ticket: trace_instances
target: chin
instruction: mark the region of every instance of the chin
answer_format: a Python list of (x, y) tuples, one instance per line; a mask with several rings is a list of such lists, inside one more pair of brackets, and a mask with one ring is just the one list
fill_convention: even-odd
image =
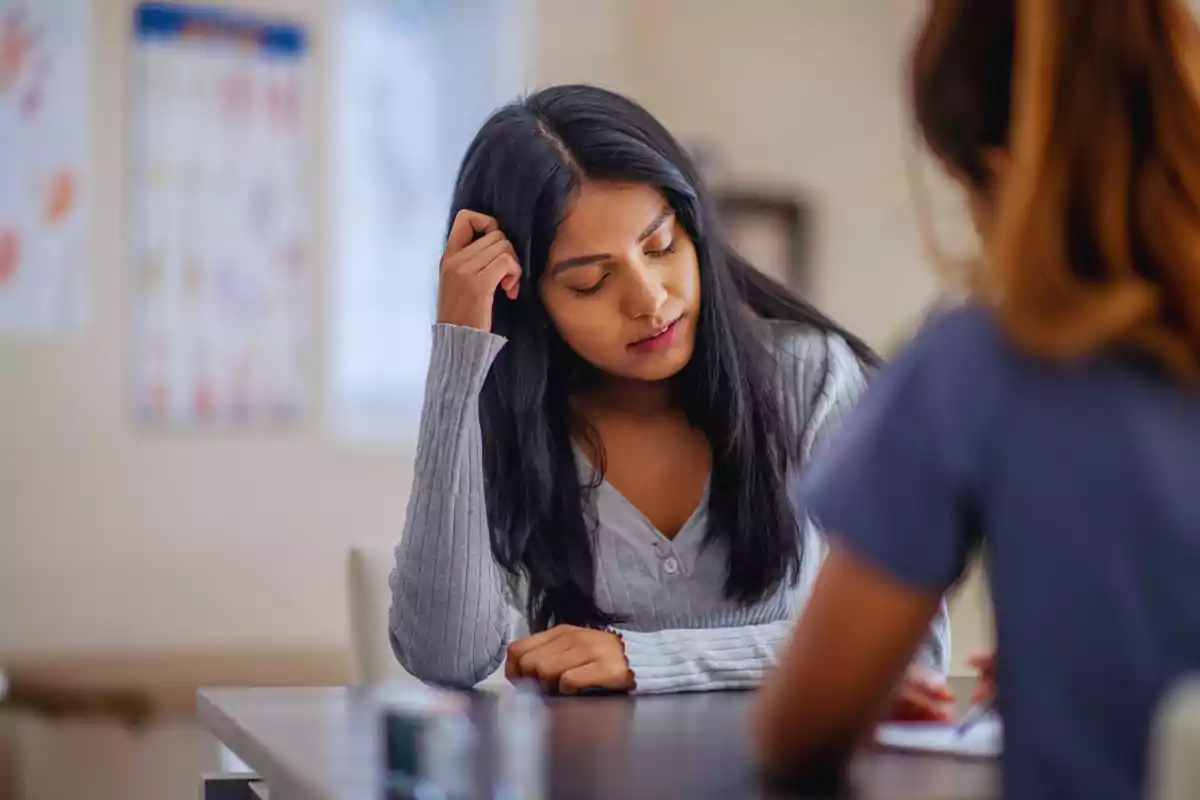
[(690, 361), (694, 349), (690, 343), (685, 346), (680, 345), (663, 352), (651, 355), (633, 356), (626, 369), (621, 370), (621, 376), (631, 379), (650, 382), (667, 380), (678, 374)]

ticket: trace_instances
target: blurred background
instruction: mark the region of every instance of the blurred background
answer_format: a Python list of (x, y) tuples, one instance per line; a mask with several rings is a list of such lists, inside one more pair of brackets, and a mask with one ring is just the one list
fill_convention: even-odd
[[(345, 682), (354, 674), (346, 559), (351, 548), (389, 549), (403, 527), (450, 184), (463, 149), (488, 112), (525, 89), (563, 82), (593, 82), (633, 96), (659, 117), (700, 160), (740, 250), (885, 352), (903, 339), (938, 293), (910, 200), (903, 104), (904, 61), (921, 3), (884, 0), (232, 0), (193, 6), (219, 15), (173, 18), (171, 6), (120, 0), (0, 0), (0, 669), (70, 688), (121, 685), (150, 721), (137, 731), (99, 721), (10, 720), (0, 742), (0, 797), (192, 797), (199, 769), (219, 769), (214, 743), (188, 723), (185, 699), (198, 684)], [(991, 639), (984, 589), (971, 580), (954, 602), (956, 668)], [(964, 222), (952, 198), (929, 173), (924, 184), (947, 242), (962, 236)]]

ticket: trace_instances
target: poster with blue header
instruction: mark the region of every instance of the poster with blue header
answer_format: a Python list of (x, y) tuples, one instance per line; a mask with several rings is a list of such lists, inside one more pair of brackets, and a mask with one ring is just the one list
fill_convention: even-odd
[(134, 8), (130, 70), (126, 277), (129, 400), (135, 420), (143, 425), (206, 430), (292, 426), (304, 420), (312, 408), (316, 380), (314, 206), (314, 105), (308, 34), (300, 24), (207, 6), (145, 1)]

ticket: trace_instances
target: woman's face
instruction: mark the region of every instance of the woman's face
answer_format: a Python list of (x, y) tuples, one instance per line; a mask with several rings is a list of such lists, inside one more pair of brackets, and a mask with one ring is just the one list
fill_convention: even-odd
[(644, 381), (659, 381), (673, 376), (687, 364), (693, 352), (701, 292), (697, 254), (693, 243), (661, 193), (645, 185), (585, 182), (556, 232), (540, 287), (542, 299), (563, 340), (582, 358), (613, 376)]

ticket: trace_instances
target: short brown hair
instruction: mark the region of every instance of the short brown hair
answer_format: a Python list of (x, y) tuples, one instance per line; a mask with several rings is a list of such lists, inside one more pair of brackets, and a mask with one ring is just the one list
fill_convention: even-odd
[[(1049, 358), (1072, 358), (1119, 346), (1139, 350), (1186, 382), (1200, 383), (1200, 76), (1200, 32), (1183, 0), (932, 0), (910, 64), (912, 101), (917, 126), (930, 148), (959, 180), (993, 198), (995, 211), (983, 258), (973, 276), (975, 295), (995, 306), (1007, 334), (1026, 351)], [(994, 179), (984, 157), (989, 148), (1004, 148), (1011, 164), (1000, 179)]]

